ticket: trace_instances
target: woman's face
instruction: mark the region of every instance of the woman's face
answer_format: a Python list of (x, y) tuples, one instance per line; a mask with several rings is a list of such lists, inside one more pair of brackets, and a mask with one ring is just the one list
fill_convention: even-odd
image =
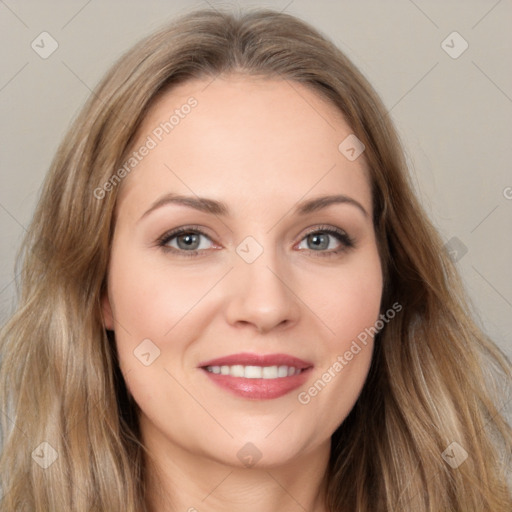
[(367, 377), (374, 343), (366, 330), (378, 321), (382, 289), (382, 273), (372, 221), (372, 198), (364, 154), (340, 113), (314, 92), (300, 84), (277, 80), (231, 76), (207, 81), (188, 81), (162, 96), (145, 118), (125, 177), (120, 185), (108, 281), (108, 294), (103, 301), (105, 326), (114, 330), (121, 368), (128, 388), (141, 410), (142, 437), (151, 450), (169, 454), (186, 453), (237, 466), (286, 464), (316, 450), (329, 451), (330, 436), (349, 414)]

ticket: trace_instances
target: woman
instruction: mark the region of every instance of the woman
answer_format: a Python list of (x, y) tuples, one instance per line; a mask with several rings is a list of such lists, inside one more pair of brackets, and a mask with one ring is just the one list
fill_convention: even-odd
[(376, 93), (348, 59), (313, 29), (292, 16), (261, 10), (240, 17), (208, 10), (187, 15), (134, 47), (111, 69), (88, 102), (57, 153), (25, 243), (19, 308), (3, 330), (1, 375), (4, 443), (1, 461), (3, 511), (154, 511), (195, 510), (430, 511), (509, 510), (512, 495), (499, 456), (512, 450), (512, 432), (502, 416), (496, 376), (511, 379), (510, 362), (473, 323), (457, 273), (412, 191), (397, 136)]

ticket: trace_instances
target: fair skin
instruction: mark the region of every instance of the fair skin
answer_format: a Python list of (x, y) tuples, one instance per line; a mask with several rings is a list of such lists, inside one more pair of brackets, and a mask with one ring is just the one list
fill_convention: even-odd
[[(372, 221), (372, 198), (364, 155), (350, 162), (337, 147), (352, 131), (335, 107), (303, 85), (238, 75), (183, 83), (161, 97), (146, 116), (136, 147), (192, 95), (199, 103), (147, 154), (121, 185), (116, 210), (116, 220), (108, 278), (108, 293), (103, 300), (105, 327), (114, 330), (121, 368), (128, 388), (141, 410), (140, 420), (142, 439), (151, 455), (155, 469), (149, 476), (151, 510), (160, 512), (181, 511), (325, 512), (323, 493), (332, 434), (350, 412), (367, 377), (372, 353), (372, 340), (333, 374), (332, 365), (349, 350), (355, 337), (378, 320), (382, 289), (382, 273)], [(239, 353), (292, 355), (309, 363), (302, 385), (275, 398), (238, 395), (216, 384), (200, 362)], [(214, 214), (176, 203), (166, 203), (143, 215), (167, 193), (204, 197), (225, 203), (230, 215)], [(320, 196), (342, 195), (349, 199), (301, 215), (295, 210), (300, 204)], [(169, 251), (158, 245), (158, 239), (170, 229), (192, 226), (187, 234), (164, 240)], [(158, 347), (160, 355), (146, 366), (133, 352), (145, 339), (145, 358)], [(307, 392), (320, 378), (327, 382), (320, 391)], [(243, 256), (256, 254), (261, 247), (262, 253), (250, 264)], [(341, 230), (342, 239), (325, 232), (326, 228)], [(322, 377), (331, 367), (331, 378)], [(186, 257), (194, 249), (199, 255)], [(249, 236), (252, 242), (240, 245)]]

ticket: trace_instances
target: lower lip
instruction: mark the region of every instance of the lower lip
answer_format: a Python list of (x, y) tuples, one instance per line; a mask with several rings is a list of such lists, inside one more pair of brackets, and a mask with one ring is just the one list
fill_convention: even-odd
[(203, 368), (202, 369), (215, 384), (229, 391), (237, 396), (249, 399), (258, 399), (262, 400), (278, 398), (287, 394), (301, 386), (307, 380), (311, 367), (304, 370), (299, 374), (293, 376), (270, 379), (252, 379), (212, 373)]

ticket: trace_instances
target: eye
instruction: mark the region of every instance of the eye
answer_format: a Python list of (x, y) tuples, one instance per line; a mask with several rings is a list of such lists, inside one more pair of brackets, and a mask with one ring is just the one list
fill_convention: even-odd
[[(340, 229), (332, 227), (321, 227), (316, 227), (314, 231), (310, 231), (302, 240), (298, 247), (300, 249), (304, 249), (314, 252), (320, 253), (319, 256), (329, 256), (334, 254), (338, 254), (350, 248), (354, 247), (354, 241), (347, 233)], [(302, 246), (306, 243), (306, 247)]]
[[(166, 252), (171, 252), (183, 256), (200, 256), (205, 250), (219, 247), (214, 244), (210, 237), (197, 226), (184, 226), (165, 233), (157, 240), (157, 244)], [(355, 246), (355, 241), (344, 231), (338, 228), (327, 226), (317, 226), (315, 229), (306, 234), (299, 244), (298, 249), (305, 249), (312, 253), (317, 253), (316, 256), (332, 256), (345, 251)], [(304, 247), (304, 243), (308, 246)]]
[(176, 229), (166, 233), (159, 238), (158, 244), (164, 251), (177, 252), (185, 256), (198, 256), (200, 252), (211, 247), (210, 247), (213, 243), (208, 235), (207, 235), (196, 226), (189, 226)]

